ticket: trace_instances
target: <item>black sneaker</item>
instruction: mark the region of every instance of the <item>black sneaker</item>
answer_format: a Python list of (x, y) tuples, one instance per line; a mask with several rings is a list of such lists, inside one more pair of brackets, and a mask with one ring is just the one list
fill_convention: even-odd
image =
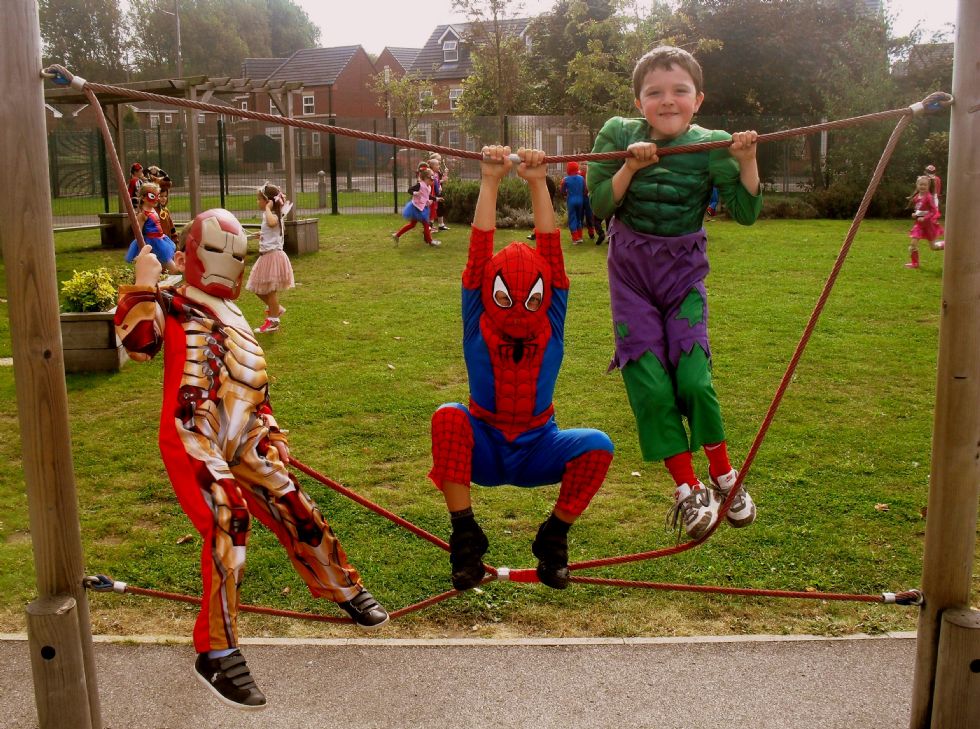
[(347, 613), (358, 627), (368, 630), (378, 629), (390, 619), (388, 613), (366, 588), (349, 601), (338, 603), (339, 607)]
[(256, 710), (265, 709), (267, 699), (257, 686), (240, 651), (236, 649), (232, 654), (218, 658), (209, 658), (207, 653), (198, 654), (195, 664), (195, 672), (199, 680), (211, 690), (223, 703), (236, 708), (248, 710)]
[(475, 530), (472, 528), (452, 531), (449, 542), (450, 548), (451, 577), (453, 588), (461, 592), (475, 587), (481, 583), (486, 574), (482, 559), (488, 548), (489, 544), (487, 538), (481, 528), (474, 521)]
[(536, 571), (540, 581), (544, 584), (555, 589), (565, 589), (569, 583), (567, 538), (565, 534), (558, 533), (547, 528), (547, 521), (540, 526), (532, 546), (532, 552), (539, 560)]

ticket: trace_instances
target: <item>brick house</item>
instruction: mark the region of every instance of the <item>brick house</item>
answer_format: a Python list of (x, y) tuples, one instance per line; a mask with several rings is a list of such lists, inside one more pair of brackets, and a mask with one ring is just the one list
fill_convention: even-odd
[[(471, 74), (473, 69), (470, 57), (472, 23), (458, 23), (437, 26), (408, 70), (432, 82), (432, 92), (436, 98), (434, 112), (450, 116), (455, 109), (463, 91), (463, 80)], [(504, 32), (518, 36), (530, 45), (528, 30), (530, 19), (509, 19), (502, 21)]]
[[(384, 117), (384, 109), (378, 104), (376, 96), (369, 88), (371, 78), (376, 72), (375, 67), (362, 45), (327, 48), (301, 49), (280, 63), (272, 71), (268, 70), (277, 59), (247, 59), (243, 65), (243, 75), (255, 82), (302, 82), (303, 90), (293, 94), (293, 116), (326, 119), (331, 116), (370, 118)], [(238, 104), (249, 104), (246, 108), (267, 113), (280, 113), (267, 93), (251, 93), (248, 99), (236, 97)]]
[(386, 68), (396, 78), (404, 75), (412, 65), (421, 51), (419, 48), (385, 47), (374, 63), (377, 72), (383, 72)]

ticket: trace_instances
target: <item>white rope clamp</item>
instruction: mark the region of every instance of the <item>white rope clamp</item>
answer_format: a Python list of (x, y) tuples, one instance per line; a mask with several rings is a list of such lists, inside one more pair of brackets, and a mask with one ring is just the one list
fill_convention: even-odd
[(509, 567), (497, 567), (496, 581), (509, 581), (511, 571)]
[(74, 75), (71, 81), (70, 86), (74, 88), (79, 90), (83, 90), (87, 82), (84, 78), (78, 75)]
[[(521, 164), (522, 160), (518, 154), (511, 152), (507, 157), (511, 162), (517, 164)], [(484, 156), (484, 161), (494, 161), (488, 156)]]
[(924, 103), (920, 101), (921, 102), (916, 102), (910, 105), (909, 108), (912, 112), (915, 117), (924, 113), (925, 113), (926, 109)]

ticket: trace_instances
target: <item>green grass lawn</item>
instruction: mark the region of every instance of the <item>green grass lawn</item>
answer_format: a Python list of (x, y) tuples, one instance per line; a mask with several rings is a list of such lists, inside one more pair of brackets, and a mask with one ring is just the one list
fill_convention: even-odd
[[(722, 527), (706, 545), (678, 556), (593, 571), (594, 575), (641, 580), (797, 590), (872, 593), (899, 590), (920, 584), (933, 415), (942, 255), (923, 250), (923, 270), (904, 270), (908, 221), (867, 221), (746, 483), (760, 508), (758, 522), (744, 531)], [(445, 539), (449, 526), (441, 496), (428, 481), (430, 415), (441, 403), (468, 399), (460, 339), (459, 286), (467, 251), (467, 229), (456, 225), (433, 250), (413, 231), (394, 248), (387, 234), (401, 223), (396, 215), (322, 217), (319, 253), (294, 260), (298, 288), (286, 294), (283, 330), (263, 340), (272, 378), (272, 401), (298, 459)], [(86, 569), (143, 587), (197, 593), (200, 541), (172, 495), (156, 446), (163, 362), (129, 363), (118, 375), (69, 375), (67, 382)], [(756, 633), (844, 633), (915, 628), (916, 610), (875, 604), (733, 598), (573, 585), (565, 592), (501, 582), (393, 622), (388, 635), (666, 635)], [(748, 229), (722, 220), (709, 225), (713, 271), (709, 283), (715, 378), (737, 464), (749, 446), (844, 236), (847, 221), (763, 221)], [(571, 559), (579, 560), (659, 548), (674, 543), (662, 526), (673, 488), (661, 463), (642, 463), (621, 378), (605, 372), (612, 350), (604, 251), (588, 243), (565, 249), (571, 284), (565, 361), (554, 398), (561, 427), (590, 426), (607, 430), (618, 448), (606, 484), (570, 535)], [(369, 589), (392, 610), (449, 588), (447, 554), (303, 476), (301, 481), (322, 507)], [(0, 631), (24, 630), (23, 608), (35, 595), (12, 367), (0, 369)], [(556, 497), (557, 487), (529, 490), (476, 488), (475, 511), (491, 541), (488, 563), (516, 567), (534, 566), (529, 544)], [(297, 610), (337, 611), (312, 599), (270, 534), (259, 525), (253, 532), (243, 590), (243, 601)], [(95, 595), (91, 603), (96, 632), (189, 634), (194, 608), (145, 598)], [(99, 249), (97, 230), (56, 236), (59, 280), (79, 269), (121, 262), (123, 252)], [(242, 634), (301, 635), (348, 634), (345, 628), (245, 615)], [(5, 290), (0, 305), (0, 358), (11, 354)], [(251, 322), (260, 323), (262, 303), (246, 292), (240, 304)], [(501, 231), (500, 240), (523, 239), (525, 231)]]

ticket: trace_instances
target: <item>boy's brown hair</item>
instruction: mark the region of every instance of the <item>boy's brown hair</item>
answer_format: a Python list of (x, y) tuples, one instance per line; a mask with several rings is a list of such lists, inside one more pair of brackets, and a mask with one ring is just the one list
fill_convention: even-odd
[(703, 93), (703, 75), (701, 67), (695, 58), (688, 52), (680, 48), (672, 46), (660, 46), (653, 49), (640, 58), (634, 69), (632, 81), (635, 98), (639, 98), (642, 85), (647, 74), (654, 69), (670, 70), (671, 66), (676, 66), (687, 72), (691, 76), (697, 93)]

